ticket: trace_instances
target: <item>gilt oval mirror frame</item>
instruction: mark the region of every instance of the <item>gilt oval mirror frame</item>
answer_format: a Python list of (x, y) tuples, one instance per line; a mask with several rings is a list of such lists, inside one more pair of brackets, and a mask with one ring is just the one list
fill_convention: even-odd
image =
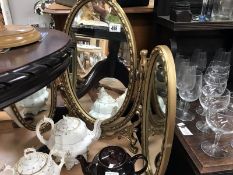
[[(52, 82), (48, 85), (27, 97), (11, 105), (4, 109), (12, 118), (16, 123), (19, 127), (24, 127), (30, 130), (35, 131), (37, 123), (38, 122), (43, 118), (45, 117), (52, 118), (54, 115), (56, 107), (57, 97), (57, 91), (56, 89), (57, 87), (55, 82)], [(41, 132), (43, 132), (47, 130), (49, 125), (43, 125), (41, 128)]]
[[(72, 37), (76, 44), (75, 51), (70, 69), (65, 72), (60, 78), (61, 91), (64, 98), (65, 103), (68, 108), (70, 113), (74, 116), (78, 116), (88, 124), (93, 125), (95, 118), (88, 114), (87, 110), (85, 110), (80, 101), (81, 98), (78, 98), (79, 94), (79, 90), (82, 91), (79, 86), (77, 82), (81, 82), (85, 80), (89, 81), (96, 72), (92, 72), (93, 66), (87, 75), (91, 75), (85, 79), (80, 78), (77, 72), (77, 65), (80, 61), (77, 56), (81, 53), (77, 51), (78, 45), (77, 40), (82, 37), (90, 39), (103, 39), (107, 40), (108, 54), (105, 60), (109, 60), (115, 62), (109, 58), (113, 52), (117, 52), (117, 57), (119, 60), (118, 51), (120, 42), (121, 42), (120, 38), (125, 38), (127, 50), (129, 56), (128, 65), (124, 69), (128, 71), (127, 83), (124, 83), (124, 79), (122, 84), (126, 84), (129, 86), (125, 87), (127, 90), (126, 96), (122, 104), (116, 113), (114, 113), (112, 117), (107, 119), (103, 121), (102, 126), (103, 130), (107, 131), (111, 131), (116, 130), (126, 125), (130, 120), (135, 113), (138, 104), (140, 88), (139, 84), (136, 80), (136, 72), (138, 63), (137, 56), (135, 41), (131, 26), (122, 8), (113, 0), (101, 0), (100, 2), (104, 3), (104, 5), (109, 7), (108, 11), (109, 11), (116, 16), (115, 21), (117, 17), (119, 22), (120, 19), (120, 33), (110, 31), (110, 27), (102, 31), (103, 26), (98, 26), (98, 22), (99, 23), (103, 21), (98, 21), (96, 26), (91, 26), (92, 33), (82, 33), (88, 31), (88, 25), (84, 25), (79, 23), (79, 27), (73, 25), (77, 23), (78, 14), (84, 7), (92, 5), (97, 1), (94, 0), (78, 0), (76, 4), (72, 9), (67, 19), (65, 24), (64, 31)], [(116, 69), (113, 75), (108, 76), (114, 78), (122, 71)], [(102, 77), (98, 79), (98, 83), (103, 80), (104, 76), (101, 75)], [(98, 67), (103, 62), (101, 61), (94, 66)], [(94, 19), (96, 14), (90, 12), (89, 16), (94, 14)], [(114, 44), (118, 46), (116, 50), (115, 50)], [(106, 67), (111, 69), (115, 69), (115, 67)], [(92, 20), (92, 23), (89, 25), (94, 25)], [(81, 30), (83, 26), (85, 30)], [(125, 109), (130, 106), (130, 109)], [(102, 71), (106, 71), (103, 68)], [(129, 111), (126, 114), (126, 110)], [(107, 24), (110, 26), (110, 23)]]
[[(149, 164), (147, 170), (147, 174), (151, 175), (153, 174), (160, 175), (164, 174), (169, 160), (172, 144), (174, 132), (176, 111), (176, 84), (175, 67), (172, 54), (170, 50), (167, 46), (156, 46), (150, 56), (150, 60), (148, 64), (147, 73), (145, 81), (145, 85), (143, 97), (143, 101), (142, 134), (142, 150), (143, 154), (147, 156)], [(161, 88), (163, 91), (161, 94)], [(163, 101), (161, 104), (161, 99)]]

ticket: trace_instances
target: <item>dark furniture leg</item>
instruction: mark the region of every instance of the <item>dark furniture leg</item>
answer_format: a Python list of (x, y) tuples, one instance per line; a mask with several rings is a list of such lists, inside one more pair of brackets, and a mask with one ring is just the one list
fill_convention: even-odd
[(117, 79), (123, 83), (126, 88), (128, 85), (129, 80), (128, 78), (129, 72), (124, 63), (120, 61), (118, 57), (118, 53), (120, 45), (120, 42), (116, 41), (111, 41), (110, 39), (109, 44), (109, 50), (110, 52), (108, 56), (105, 60), (98, 62), (92, 69), (82, 80), (77, 82), (77, 86), (76, 93), (78, 98), (80, 98), (88, 92), (92, 87), (96, 87), (101, 79), (108, 77)]

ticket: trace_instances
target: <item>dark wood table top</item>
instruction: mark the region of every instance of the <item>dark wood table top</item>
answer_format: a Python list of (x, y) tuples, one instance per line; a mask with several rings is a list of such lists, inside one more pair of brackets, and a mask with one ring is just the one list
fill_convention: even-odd
[[(229, 157), (225, 158), (214, 158), (210, 157), (204, 153), (201, 149), (201, 142), (207, 140), (214, 141), (214, 132), (211, 131), (209, 134), (204, 134), (197, 129), (195, 125), (196, 125), (196, 122), (205, 118), (198, 115), (196, 115), (196, 117), (194, 121), (188, 122), (183, 122), (187, 128), (190, 130), (193, 135), (183, 135), (178, 126), (176, 125), (175, 132), (176, 135), (185, 150), (191, 161), (192, 166), (196, 174), (207, 175), (218, 174), (218, 175), (222, 174), (227, 175), (233, 174), (233, 149), (230, 145), (230, 143), (233, 139), (233, 135), (222, 135), (221, 139), (220, 140), (220, 144), (224, 145), (226, 149), (228, 149), (231, 155)], [(183, 121), (176, 119), (176, 124), (180, 123)], [(191, 108), (194, 109), (194, 107)]]
[(5, 53), (0, 53), (0, 108), (3, 108), (24, 98), (29, 95), (30, 95), (48, 84), (53, 81), (66, 70), (70, 62), (71, 57), (70, 56), (74, 47), (70, 37), (66, 34), (60, 31), (49, 29), (38, 29), (41, 33), (46, 34), (44, 38), (40, 41), (27, 45), (10, 49), (10, 50)]
[(2, 73), (16, 69), (23, 66), (27, 64), (30, 64), (36, 61), (46, 57), (54, 53), (59, 50), (63, 49), (70, 41), (70, 37), (66, 34), (62, 32), (57, 30), (47, 29), (37, 29), (42, 33), (48, 33), (46, 37), (41, 41), (31, 44), (19, 47), (10, 49), (10, 51), (9, 51), (4, 54), (0, 54), (0, 73)]

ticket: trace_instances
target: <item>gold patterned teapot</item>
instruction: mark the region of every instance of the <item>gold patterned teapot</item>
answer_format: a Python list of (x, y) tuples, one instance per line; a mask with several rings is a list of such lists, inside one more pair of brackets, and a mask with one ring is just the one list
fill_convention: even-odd
[(45, 153), (39, 152), (38, 152), (33, 148), (28, 148), (24, 150), (24, 156), (19, 159), (19, 161), (15, 164), (14, 168), (12, 168), (8, 166), (5, 167), (3, 172), (6, 173), (7, 170), (12, 170), (10, 171), (12, 172), (8, 171), (7, 174), (2, 174), (3, 175), (60, 175), (60, 172), (62, 167), (64, 163), (64, 155), (61, 157), (59, 165), (58, 166), (52, 158), (52, 155), (56, 153), (56, 151), (55, 150), (51, 150), (49, 155)]
[[(93, 131), (89, 130), (86, 126), (86, 125), (81, 119), (73, 117), (65, 116), (63, 116), (63, 119), (59, 120), (55, 125), (53, 121), (53, 120), (49, 118), (45, 118), (39, 122), (38, 123), (36, 127), (36, 130), (37, 136), (41, 142), (47, 146), (50, 150), (53, 149), (59, 150), (58, 151), (57, 157), (61, 154), (65, 154), (65, 165), (68, 170), (70, 170), (74, 165), (78, 163), (78, 161), (74, 158), (78, 155), (83, 155), (86, 157), (87, 150), (89, 145), (95, 140), (99, 139), (99, 138), (101, 134), (101, 130), (100, 126), (101, 124), (101, 120), (96, 120)], [(50, 123), (52, 128), (51, 131), (51, 135), (49, 139), (46, 141), (40, 133), (40, 128), (43, 123)]]

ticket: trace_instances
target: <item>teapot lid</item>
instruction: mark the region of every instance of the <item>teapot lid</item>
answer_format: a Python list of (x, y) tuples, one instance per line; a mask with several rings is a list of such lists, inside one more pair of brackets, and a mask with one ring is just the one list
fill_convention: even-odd
[(127, 155), (125, 151), (121, 147), (117, 146), (109, 146), (104, 148), (100, 151), (99, 158), (100, 162), (105, 166), (109, 168), (116, 168), (120, 166), (124, 163), (126, 159), (126, 155)]
[(48, 156), (46, 154), (38, 152), (32, 151), (34, 152), (29, 153), (25, 153), (23, 157), (21, 158), (20, 159), (18, 163), (16, 168), (18, 173), (22, 174), (23, 175), (29, 175), (34, 174), (42, 170), (45, 165), (47, 164)]
[(70, 131), (74, 130), (75, 129), (79, 126), (79, 119), (73, 117), (69, 117), (63, 116), (63, 119), (59, 120), (57, 124), (56, 125), (56, 129), (63, 132)]
[(103, 87), (102, 87), (99, 92), (98, 97), (98, 99), (97, 99), (99, 103), (103, 103), (107, 104), (111, 103), (115, 103), (115, 99), (112, 98), (106, 91)]

